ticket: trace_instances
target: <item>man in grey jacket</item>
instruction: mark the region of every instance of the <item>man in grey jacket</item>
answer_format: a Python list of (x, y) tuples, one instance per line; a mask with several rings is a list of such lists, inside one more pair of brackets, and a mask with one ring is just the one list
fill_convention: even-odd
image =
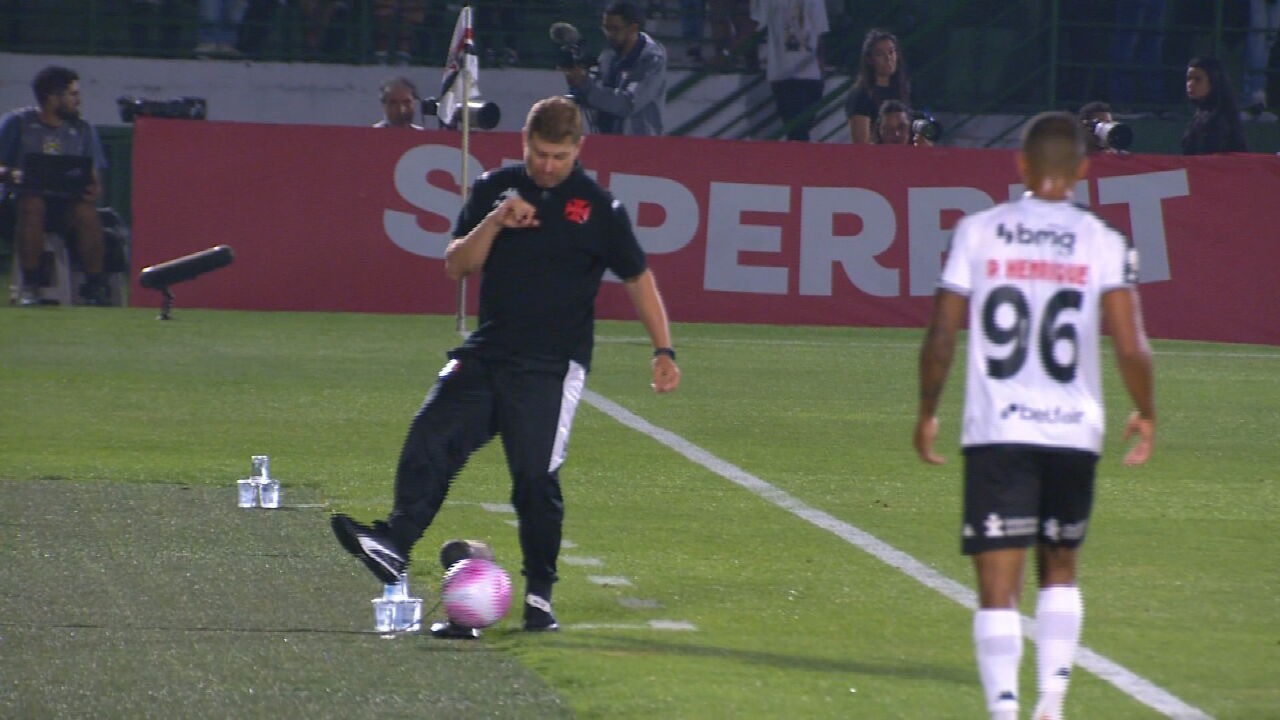
[(597, 72), (592, 73), (580, 65), (561, 69), (569, 83), (571, 94), (584, 109), (595, 132), (607, 134), (643, 135), (662, 135), (666, 88), (666, 49), (641, 29), (643, 15), (636, 5), (625, 0), (617, 0), (609, 5), (604, 13), (602, 28), (609, 46), (600, 53)]

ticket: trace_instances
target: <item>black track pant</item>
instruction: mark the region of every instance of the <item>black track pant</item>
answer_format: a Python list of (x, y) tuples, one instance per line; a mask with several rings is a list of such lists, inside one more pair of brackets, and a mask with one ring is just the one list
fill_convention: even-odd
[(508, 360), (481, 359), (465, 352), (454, 352), (411, 423), (398, 463), (393, 510), (387, 521), (393, 540), (407, 553), (437, 516), (451, 484), (472, 453), (500, 434), (513, 484), (511, 500), (519, 519), (519, 535), (529, 590), (549, 598), (551, 584), (555, 582), (564, 511), (558, 471), (564, 459), (573, 418), (585, 381), (585, 368), (571, 361), (557, 368)]

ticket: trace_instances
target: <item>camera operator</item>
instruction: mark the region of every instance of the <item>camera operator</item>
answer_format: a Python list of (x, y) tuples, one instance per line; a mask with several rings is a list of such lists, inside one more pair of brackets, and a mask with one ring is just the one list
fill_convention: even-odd
[(420, 103), (419, 95), (414, 84), (402, 75), (385, 80), (380, 86), (380, 99), (383, 110), (383, 119), (372, 126), (376, 128), (404, 128), (420, 130), (424, 127), (413, 123), (415, 113)]
[(911, 145), (919, 147), (933, 146), (933, 141), (922, 132), (916, 132), (909, 108), (902, 101), (890, 99), (883, 102), (879, 108), (877, 124), (880, 144), (892, 144)]
[(1084, 104), (1079, 110), (1077, 116), (1085, 131), (1087, 155), (1103, 152), (1117, 154), (1127, 149), (1132, 144), (1132, 132), (1128, 127), (1115, 121), (1109, 104), (1100, 100)]
[[(96, 207), (101, 192), (100, 173), (106, 166), (105, 155), (95, 128), (80, 116), (81, 94), (78, 73), (66, 67), (47, 66), (35, 75), (32, 86), (38, 106), (15, 109), (0, 118), (0, 181), (8, 185), (0, 193), (0, 200), (10, 194), (16, 218), (13, 233), (23, 279), (20, 291), (20, 305), (25, 306), (39, 305), (43, 270), (41, 263), (44, 233), (51, 230), (74, 238), (86, 278), (79, 291), (82, 301), (89, 305), (109, 305), (109, 292), (104, 271), (104, 229)], [(38, 154), (91, 157), (92, 173), (82, 195), (74, 197), (52, 194), (24, 183), (22, 167), (26, 157)]]
[(662, 135), (666, 88), (666, 69), (667, 57), (665, 48), (641, 29), (643, 15), (635, 4), (624, 0), (612, 2), (604, 12), (602, 26), (608, 46), (600, 53), (597, 72), (591, 74), (580, 60), (568, 67), (560, 67), (571, 89), (571, 94), (583, 108), (596, 131), (607, 134), (644, 135)]

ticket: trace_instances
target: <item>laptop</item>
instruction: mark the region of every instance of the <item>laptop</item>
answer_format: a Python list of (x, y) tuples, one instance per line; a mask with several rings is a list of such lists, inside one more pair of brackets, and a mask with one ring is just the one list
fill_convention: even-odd
[(21, 191), (40, 194), (46, 197), (57, 198), (79, 199), (83, 196), (93, 177), (92, 158), (87, 156), (46, 154), (42, 153), (27, 153), (23, 158)]

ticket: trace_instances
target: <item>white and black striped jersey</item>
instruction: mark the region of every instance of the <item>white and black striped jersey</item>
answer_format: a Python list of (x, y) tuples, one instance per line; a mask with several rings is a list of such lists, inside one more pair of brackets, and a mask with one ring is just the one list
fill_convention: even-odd
[(1100, 357), (1100, 299), (1106, 291), (1135, 286), (1137, 258), (1127, 239), (1091, 212), (1066, 201), (1045, 201), (1027, 193), (1022, 198), (970, 215), (957, 224), (939, 286), (969, 298), (967, 377), (961, 445), (1020, 444), (1100, 452), (1104, 426)]

